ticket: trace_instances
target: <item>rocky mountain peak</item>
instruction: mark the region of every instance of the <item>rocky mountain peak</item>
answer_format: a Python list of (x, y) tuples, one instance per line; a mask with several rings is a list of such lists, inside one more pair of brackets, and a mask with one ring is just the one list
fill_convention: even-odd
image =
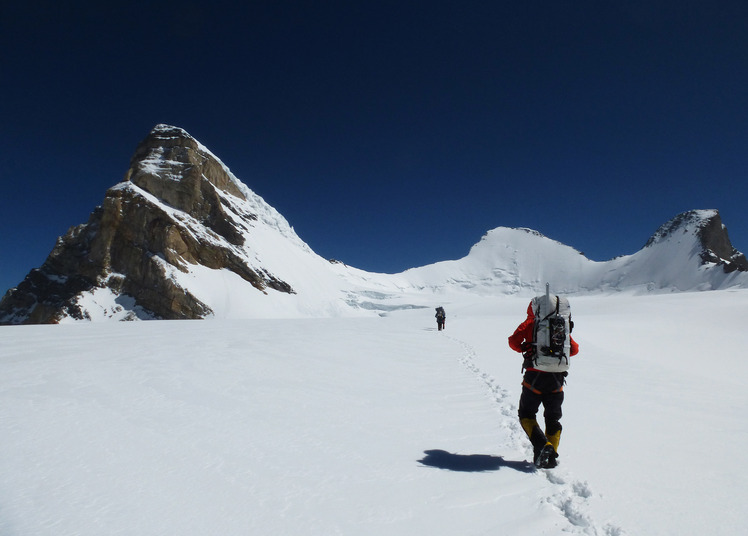
[(732, 245), (726, 228), (722, 221), (718, 210), (693, 210), (681, 213), (661, 226), (649, 240), (644, 247), (650, 247), (681, 235), (692, 235), (697, 239), (700, 250), (699, 254), (704, 264), (715, 264), (723, 267), (726, 274), (735, 271), (748, 271), (748, 261), (743, 253), (736, 250)]
[(691, 210), (679, 214), (660, 226), (644, 246), (649, 247), (665, 241), (679, 234), (695, 234), (705, 225), (715, 217), (720, 218), (717, 210)]
[(32, 270), (18, 287), (9, 291), (0, 303), (0, 323), (51, 323), (66, 317), (85, 319), (92, 305), (81, 303), (95, 295), (106, 297), (110, 316), (175, 319), (203, 318), (211, 314), (211, 308), (175, 281), (175, 271), (188, 272), (192, 266), (232, 272), (261, 292), (272, 290), (292, 294), (290, 285), (248, 262), (247, 241), (256, 226), (268, 222), (282, 229), (288, 227), (284, 220), (245, 186), (206, 148), (181, 128), (158, 124), (137, 147), (124, 181), (107, 190), (103, 203), (93, 211), (87, 223), (72, 228), (60, 239), (41, 268)]
[(237, 180), (231, 176), (229, 170), (206, 148), (181, 128), (158, 124), (138, 146), (131, 160), (130, 168), (125, 175), (126, 179), (170, 206), (193, 216), (233, 244), (241, 245), (243, 239), (227, 222), (219, 193), (224, 192), (242, 200), (247, 200)]

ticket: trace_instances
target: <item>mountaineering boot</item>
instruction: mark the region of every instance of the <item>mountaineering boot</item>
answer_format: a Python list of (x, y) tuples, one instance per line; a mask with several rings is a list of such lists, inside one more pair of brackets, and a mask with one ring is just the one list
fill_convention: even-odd
[(533, 418), (520, 418), (520, 423), (523, 429), (527, 433), (528, 438), (532, 437), (532, 433), (535, 427), (539, 427), (538, 426), (537, 420)]
[(532, 418), (521, 418), (520, 421), (521, 425), (531, 442), (533, 447), (533, 460), (536, 466), (538, 466), (538, 459), (546, 445), (550, 445), (550, 452), (554, 449), (539, 426), (536, 419)]
[(561, 430), (559, 430), (552, 434), (546, 434), (548, 440), (552, 445), (556, 454), (558, 451), (560, 440)]
[(549, 442), (553, 448), (553, 453), (551, 457), (548, 461), (548, 468), (556, 467), (557, 463), (558, 454), (558, 450), (560, 441), (561, 429), (552, 434), (547, 434), (548, 443)]
[(552, 468), (556, 466), (556, 454), (551, 443), (549, 442), (543, 446), (539, 453), (536, 457), (534, 461), (535, 466), (539, 468)]

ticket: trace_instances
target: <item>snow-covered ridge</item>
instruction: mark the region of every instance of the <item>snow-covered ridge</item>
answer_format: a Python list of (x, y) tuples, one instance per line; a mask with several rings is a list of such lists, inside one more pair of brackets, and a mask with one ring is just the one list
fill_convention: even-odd
[[(384, 290), (389, 299), (394, 295), (415, 291), (443, 293), (467, 291), (493, 295), (532, 294), (542, 291), (546, 282), (551, 282), (559, 292), (576, 293), (633, 291), (638, 292), (704, 290), (747, 285), (745, 273), (736, 273), (731, 276), (714, 263), (705, 265), (700, 232), (719, 216), (718, 210), (691, 210), (675, 217), (659, 228), (640, 252), (603, 262), (592, 261), (573, 248), (547, 237), (533, 229), (500, 227), (488, 231), (464, 258), (411, 269), (399, 274), (369, 274), (364, 276), (365, 288), (351, 291), (348, 283), (362, 284), (360, 271), (338, 270), (346, 281), (344, 292), (363, 295)], [(159, 124), (153, 131), (164, 136), (185, 136), (196, 143), (200, 150), (218, 162), (247, 198), (253, 200), (252, 206), (266, 224), (276, 227), (281, 233), (314, 255), (308, 245), (301, 241), (285, 219), (234, 175), (214, 154), (182, 129)], [(731, 258), (725, 257), (722, 262), (729, 265)], [(655, 244), (661, 247), (650, 250)]]
[[(487, 297), (530, 296), (544, 291), (547, 282), (556, 293), (575, 294), (676, 292), (748, 287), (748, 260), (732, 247), (717, 210), (696, 210), (680, 214), (659, 228), (641, 251), (604, 262), (591, 261), (577, 250), (531, 229), (500, 227), (487, 231), (463, 258), (444, 261), (394, 274), (372, 273), (321, 258), (295, 232), (284, 217), (236, 177), (222, 161), (182, 128), (158, 124), (136, 149), (124, 181), (112, 187), (87, 224), (75, 227), (59, 241), (44, 266), (30, 275), (0, 303), (0, 323), (119, 319), (123, 318), (279, 318), (383, 315), (403, 309), (430, 308), (437, 302), (445, 305), (465, 295)], [(120, 309), (112, 313), (114, 302)]]
[(403, 275), (418, 288), (468, 290), (487, 295), (530, 295), (543, 292), (545, 283), (549, 282), (556, 292), (570, 294), (610, 292), (633, 292), (638, 293), (711, 290), (723, 288), (748, 286), (748, 274), (739, 271), (727, 273), (721, 265), (704, 263), (701, 254), (704, 250), (699, 232), (719, 216), (716, 210), (689, 211), (663, 225), (647, 246), (635, 254), (623, 256), (604, 262), (592, 261), (576, 250), (532, 230), (501, 227), (491, 230), (472, 248), (467, 256), (455, 261), (449, 261), (407, 271)]

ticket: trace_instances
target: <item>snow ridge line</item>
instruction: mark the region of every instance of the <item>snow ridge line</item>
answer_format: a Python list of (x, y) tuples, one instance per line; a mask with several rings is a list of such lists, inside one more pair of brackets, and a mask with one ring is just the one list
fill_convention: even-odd
[[(589, 500), (594, 495), (586, 481), (574, 480), (568, 472), (556, 468), (552, 470), (539, 470), (545, 477), (547, 481), (555, 486), (557, 491), (540, 501), (549, 505), (560, 513), (573, 526), (572, 533), (590, 536), (627, 536), (622, 528), (609, 523), (602, 526), (597, 525), (586, 511), (589, 507)], [(518, 407), (509, 401), (509, 392), (500, 386), (491, 375), (481, 370), (475, 361), (476, 353), (474, 348), (466, 342), (446, 334), (445, 337), (461, 346), (463, 351), (459, 359), (462, 364), (487, 386), (491, 398), (499, 407), (499, 411), (504, 418), (500, 425), (507, 431), (511, 445), (524, 452), (531, 458), (530, 450), (527, 444), (525, 431), (521, 428), (517, 414)]]

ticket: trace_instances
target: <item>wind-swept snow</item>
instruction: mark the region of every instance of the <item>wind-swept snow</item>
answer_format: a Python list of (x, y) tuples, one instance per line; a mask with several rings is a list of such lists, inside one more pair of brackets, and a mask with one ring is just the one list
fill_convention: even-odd
[(220, 320), (1, 327), (0, 331), (0, 421), (4, 437), (0, 445), (0, 533), (9, 535), (192, 534), (328, 534), (446, 535), (463, 534), (714, 535), (740, 533), (748, 480), (742, 449), (748, 434), (744, 421), (748, 398), (740, 384), (748, 366), (736, 351), (721, 351), (725, 339), (733, 349), (748, 344), (741, 315), (748, 305), (746, 290), (645, 296), (584, 296), (571, 299), (580, 351), (568, 378), (559, 469), (535, 471), (529, 463), (530, 447), (516, 421), (521, 359), (506, 346), (506, 338), (523, 318), (526, 298), (443, 295), (448, 316), (446, 331), (437, 333), (432, 309), (395, 310), (387, 317), (277, 320)]

